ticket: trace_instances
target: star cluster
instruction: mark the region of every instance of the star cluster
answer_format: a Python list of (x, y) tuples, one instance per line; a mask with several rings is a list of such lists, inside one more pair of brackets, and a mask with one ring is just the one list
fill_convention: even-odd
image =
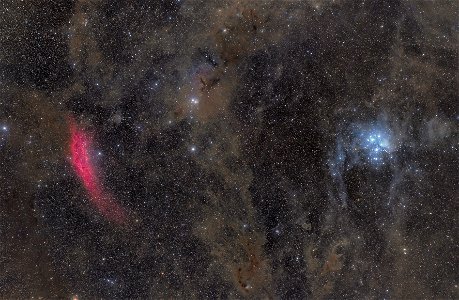
[(390, 137), (387, 132), (387, 130), (375, 128), (370, 128), (370, 129), (362, 131), (358, 136), (360, 146), (366, 153), (366, 159), (371, 163), (376, 164), (380, 163), (384, 164), (384, 160), (388, 158), (392, 158), (391, 154), (390, 156), (392, 146), (390, 143)]

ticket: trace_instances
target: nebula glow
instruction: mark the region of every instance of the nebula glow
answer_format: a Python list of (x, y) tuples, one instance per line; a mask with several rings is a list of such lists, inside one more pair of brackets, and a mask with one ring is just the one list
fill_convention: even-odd
[(104, 190), (91, 159), (92, 139), (90, 135), (81, 128), (79, 128), (74, 120), (70, 118), (70, 145), (71, 161), (73, 168), (78, 176), (81, 180), (89, 196), (91, 203), (99, 212), (102, 215), (111, 222), (120, 223), (124, 223), (126, 220), (126, 211), (116, 202), (111, 194)]
[(358, 143), (360, 148), (364, 150), (366, 154), (366, 158), (371, 164), (375, 165), (384, 164), (384, 160), (389, 157), (392, 150), (392, 147), (390, 141), (390, 137), (389, 130), (383, 127), (372, 127), (362, 130), (359, 134)]
[(346, 205), (348, 196), (343, 178), (343, 173), (357, 166), (369, 167), (375, 170), (379, 170), (384, 166), (394, 163), (394, 158), (393, 153), (396, 149), (393, 135), (389, 127), (383, 122), (374, 121), (367, 123), (355, 123), (351, 124), (341, 133), (337, 137), (335, 149), (330, 152), (328, 162), (329, 171), (336, 185), (337, 197), (341, 200), (342, 204)]

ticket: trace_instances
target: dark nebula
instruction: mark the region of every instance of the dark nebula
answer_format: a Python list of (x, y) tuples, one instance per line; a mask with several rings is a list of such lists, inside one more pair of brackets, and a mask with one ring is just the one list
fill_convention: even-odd
[(457, 1), (377, 0), (256, 0), (175, 0), (159, 1), (58, 0), (5, 0), (0, 3), (0, 299), (459, 299), (458, 174), (458, 69), (459, 5)]

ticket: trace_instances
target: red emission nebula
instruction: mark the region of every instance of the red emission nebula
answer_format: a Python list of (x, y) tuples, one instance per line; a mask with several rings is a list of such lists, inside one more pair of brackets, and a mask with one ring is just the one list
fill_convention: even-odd
[(103, 188), (92, 161), (90, 153), (92, 149), (92, 136), (78, 126), (74, 120), (70, 117), (69, 121), (70, 129), (70, 145), (71, 161), (73, 168), (78, 176), (81, 180), (89, 196), (91, 203), (107, 220), (120, 224), (124, 223), (127, 218), (125, 209), (117, 203), (111, 194)]

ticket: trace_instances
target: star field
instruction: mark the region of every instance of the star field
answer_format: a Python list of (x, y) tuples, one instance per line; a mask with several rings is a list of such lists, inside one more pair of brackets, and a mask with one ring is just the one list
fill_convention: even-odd
[(306, 0), (302, 1), (190, 0), (138, 1), (76, 0), (34, 1), (5, 0), (0, 5), (0, 299), (454, 299), (458, 298), (458, 118), (458, 3), (451, 1)]

